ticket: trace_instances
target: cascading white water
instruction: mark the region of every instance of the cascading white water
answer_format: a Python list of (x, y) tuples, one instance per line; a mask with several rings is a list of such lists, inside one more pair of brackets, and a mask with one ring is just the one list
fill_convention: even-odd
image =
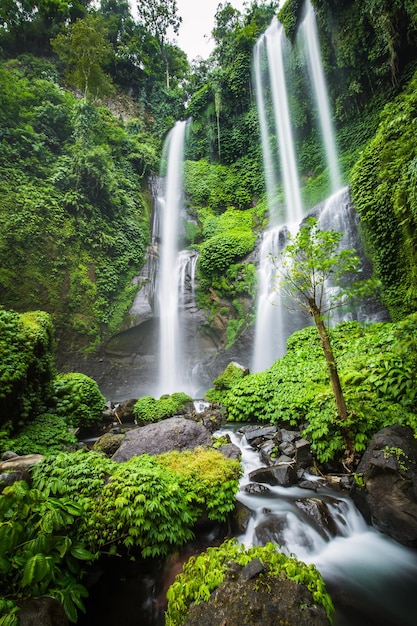
[[(285, 353), (285, 344), (288, 337), (295, 328), (289, 329), (286, 323), (289, 316), (283, 305), (281, 292), (278, 287), (276, 277), (277, 273), (276, 260), (277, 255), (283, 248), (285, 241), (285, 231), (294, 232), (302, 219), (303, 213), (286, 84), (284, 62), (284, 49), (287, 44), (282, 26), (274, 16), (269, 27), (257, 42), (254, 49), (253, 70), (260, 126), (270, 219), (272, 226), (270, 230), (264, 233), (260, 249), (258, 267), (258, 289), (254, 347), (250, 371), (262, 371), (271, 365), (277, 358)], [(283, 214), (279, 215), (276, 200), (278, 171), (281, 170), (284, 193)], [(270, 97), (274, 118), (268, 121), (266, 99)], [(277, 144), (273, 148), (270, 137), (275, 137)], [(275, 155), (279, 154), (279, 165)]]
[[(322, 487), (314, 491), (297, 487), (282, 487), (267, 485), (269, 492), (252, 494), (245, 492), (244, 487), (250, 482), (249, 473), (262, 466), (259, 455), (236, 429), (231, 425), (219, 431), (219, 435), (228, 434), (232, 442), (241, 449), (243, 474), (237, 499), (251, 511), (252, 515), (246, 531), (238, 540), (247, 545), (259, 545), (271, 540), (277, 544), (277, 548), (288, 554), (292, 554), (307, 564), (315, 564), (322, 575), (337, 606), (334, 626), (367, 626), (371, 623), (386, 626), (414, 626), (417, 613), (417, 598), (414, 592), (417, 575), (417, 552), (402, 545), (376, 531), (366, 523), (345, 491)], [(332, 521), (332, 532), (325, 528), (319, 529), (314, 518), (305, 513), (305, 505), (311, 503), (322, 502)], [(352, 621), (347, 614), (351, 606), (357, 610)]]
[(186, 122), (178, 121), (168, 135), (164, 149), (167, 165), (163, 196), (158, 199), (160, 214), (160, 240), (159, 244), (160, 254), (157, 293), (157, 306), (160, 324), (159, 355), (158, 395), (167, 394), (183, 390), (182, 374), (183, 370), (181, 359), (182, 351), (182, 340), (178, 319), (178, 295), (179, 267), (177, 262), (178, 246), (178, 235), (180, 214), (183, 206), (183, 158)]
[(316, 102), (322, 136), (330, 177), (332, 193), (336, 191), (341, 187), (341, 183), (336, 145), (326, 83), (323, 69), (314, 9), (309, 0), (305, 0), (305, 15), (298, 31), (298, 37), (303, 41), (304, 45), (308, 67), (308, 73), (311, 80)]
[[(269, 70), (268, 81), (272, 100), (274, 115), (274, 128), (272, 132), (277, 138), (283, 184), (285, 209), (284, 223), (294, 222), (299, 224), (303, 215), (303, 210), (298, 176), (294, 143), (285, 77), (284, 62), (284, 50), (287, 42), (282, 24), (274, 17), (270, 25), (256, 45), (265, 50)], [(261, 82), (262, 94), (267, 86)]]

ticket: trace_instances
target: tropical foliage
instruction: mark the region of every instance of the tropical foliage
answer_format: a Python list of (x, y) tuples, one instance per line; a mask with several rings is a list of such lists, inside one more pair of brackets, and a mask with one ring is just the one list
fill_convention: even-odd
[(345, 449), (343, 430), (347, 425), (355, 450), (359, 453), (363, 452), (373, 434), (383, 427), (394, 424), (407, 424), (417, 431), (417, 411), (416, 396), (412, 381), (416, 373), (416, 361), (413, 350), (417, 337), (416, 330), (416, 315), (414, 314), (397, 323), (379, 323), (364, 327), (356, 322), (348, 322), (337, 325), (330, 333), (341, 381), (349, 411), (347, 422), (338, 419), (334, 397), (331, 390), (318, 334), (313, 327), (308, 327), (293, 334), (287, 342), (287, 354), (266, 371), (246, 376), (229, 390), (224, 392), (223, 403), (227, 406), (229, 419), (233, 421), (264, 421), (303, 427), (305, 435), (310, 441), (319, 461), (324, 462), (340, 459)]
[(307, 565), (293, 557), (289, 557), (278, 551), (276, 546), (270, 543), (262, 547), (252, 547), (248, 548), (234, 540), (228, 540), (218, 547), (209, 548), (197, 557), (191, 557), (183, 567), (183, 572), (179, 574), (167, 592), (168, 606), (165, 622), (167, 626), (180, 626), (184, 623), (191, 604), (198, 604), (209, 599), (211, 593), (220, 586), (227, 576), (228, 569), (232, 563), (242, 566), (246, 565), (254, 559), (258, 559), (265, 567), (265, 571), (261, 576), (260, 584), (266, 583), (276, 577), (283, 576), (297, 583), (306, 585), (311, 592), (315, 603), (323, 605), (330, 620), (334, 609), (333, 604), (320, 574), (314, 565)]
[(182, 392), (177, 392), (171, 395), (163, 396), (158, 400), (151, 396), (142, 396), (135, 404), (133, 410), (135, 416), (139, 422), (151, 423), (183, 413), (187, 406), (191, 406), (193, 401), (191, 397)]

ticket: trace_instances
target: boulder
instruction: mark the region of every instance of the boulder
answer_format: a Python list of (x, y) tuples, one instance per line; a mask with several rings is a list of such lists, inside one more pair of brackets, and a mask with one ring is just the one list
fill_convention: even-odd
[(303, 439), (296, 440), (294, 444), (295, 446), (295, 460), (297, 467), (306, 468), (312, 465), (313, 460), (310, 443), (306, 439), (302, 438)]
[(269, 484), (270, 485), (289, 486), (295, 484), (297, 481), (297, 472), (294, 463), (292, 463), (290, 458), (285, 457), (285, 461), (281, 456), (277, 464), (269, 467), (259, 468), (249, 473), (249, 477), (251, 481)]
[(234, 565), (228, 577), (211, 595), (207, 601), (192, 605), (184, 622), (184, 626), (225, 626), (243, 624), (250, 626), (276, 626), (281, 623), (290, 626), (328, 626), (329, 622), (323, 607), (317, 604), (307, 588), (285, 578), (269, 577), (266, 583), (262, 584), (262, 576), (265, 572), (265, 568), (258, 559), (254, 559), (244, 567)]
[(336, 522), (329, 509), (327, 502), (323, 499), (310, 497), (310, 498), (297, 499), (294, 503), (297, 508), (305, 514), (309, 521), (324, 539), (328, 539), (330, 537), (334, 537), (339, 534)]
[(233, 460), (240, 460), (242, 456), (242, 453), (239, 447), (232, 443), (228, 443), (219, 447), (218, 450), (224, 456), (228, 459)]
[(232, 530), (235, 535), (239, 535), (245, 533), (248, 527), (250, 520), (253, 516), (253, 512), (244, 504), (239, 501), (236, 501), (235, 509), (232, 514), (231, 519)]
[(406, 546), (417, 547), (417, 442), (411, 427), (395, 425), (383, 429), (374, 435), (358, 467), (357, 472), (358, 479), (351, 490), (351, 494), (356, 505), (363, 515), (369, 521), (380, 531), (389, 535)]
[(125, 437), (125, 433), (112, 433), (108, 432), (110, 433), (106, 433), (102, 436), (94, 443), (93, 448), (94, 451), (103, 452), (106, 456), (110, 457), (115, 454), (118, 449), (122, 443)]
[(18, 599), (16, 602), (20, 609), (18, 613), (19, 623), (20, 626), (68, 626), (69, 623), (62, 605), (58, 601), (51, 597), (44, 596), (44, 597)]
[(204, 426), (186, 418), (178, 417), (172, 417), (159, 422), (130, 430), (126, 435), (121, 445), (112, 458), (114, 461), (123, 462), (135, 456), (143, 454), (157, 455), (174, 450), (182, 451), (185, 450), (193, 450), (200, 446), (210, 447), (212, 442), (210, 433)]
[(10, 486), (19, 481), (25, 481), (29, 483), (31, 479), (30, 474), (28, 470), (18, 470), (16, 471), (6, 472), (0, 474), (0, 491), (6, 487), (6, 486)]
[(25, 470), (40, 462), (44, 457), (40, 454), (29, 454), (31, 455), (16, 456), (4, 461), (0, 462), (0, 473), (11, 471)]

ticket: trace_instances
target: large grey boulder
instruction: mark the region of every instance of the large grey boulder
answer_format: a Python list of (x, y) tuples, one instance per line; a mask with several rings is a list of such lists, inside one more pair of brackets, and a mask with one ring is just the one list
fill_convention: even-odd
[(223, 626), (245, 624), (249, 626), (275, 626), (282, 624), (289, 626), (329, 626), (329, 621), (322, 606), (318, 605), (307, 588), (285, 578), (269, 577), (267, 583), (262, 584), (260, 576), (265, 573), (263, 564), (258, 559), (254, 559), (243, 568), (235, 565), (231, 574), (211, 595), (207, 601), (196, 605), (192, 605), (184, 622), (184, 626)]
[(112, 458), (114, 461), (123, 462), (135, 456), (143, 454), (158, 455), (169, 451), (176, 450), (180, 451), (187, 450), (193, 450), (200, 446), (211, 446), (211, 436), (208, 430), (204, 426), (186, 418), (178, 417), (172, 417), (157, 423), (150, 424), (139, 428), (130, 430), (126, 435), (121, 445)]
[(389, 535), (406, 546), (417, 547), (417, 442), (410, 427), (396, 425), (382, 429), (372, 439), (357, 469), (358, 480), (352, 489), (352, 496), (356, 505), (365, 517), (369, 521), (379, 530)]

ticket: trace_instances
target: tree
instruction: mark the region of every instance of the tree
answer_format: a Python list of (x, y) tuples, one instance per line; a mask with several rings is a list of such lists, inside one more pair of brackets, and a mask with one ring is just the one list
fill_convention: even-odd
[[(319, 230), (316, 218), (312, 217), (307, 220), (305, 224), (294, 237), (290, 237), (290, 241), (283, 253), (279, 270), (282, 289), (297, 306), (305, 310), (313, 319), (319, 335), (327, 365), (338, 414), (340, 421), (347, 423), (349, 415), (339, 377), (337, 365), (324, 317), (332, 310), (340, 307), (354, 295), (368, 296), (370, 289), (377, 287), (375, 281), (371, 280), (352, 283), (346, 288), (348, 275), (358, 274), (360, 260), (353, 249), (339, 250), (339, 243), (343, 235), (339, 232)], [(343, 429), (343, 433), (346, 449), (346, 465), (352, 465), (354, 450), (347, 424)]]
[(85, 19), (79, 19), (56, 37), (52, 42), (53, 49), (67, 65), (67, 78), (72, 85), (82, 90), (85, 100), (92, 96), (96, 97), (111, 92), (111, 78), (104, 73), (103, 66), (111, 59), (112, 48), (106, 37), (106, 32), (101, 18), (90, 14)]
[(165, 63), (166, 71), (166, 85), (169, 89), (169, 63), (166, 48), (168, 41), (167, 32), (171, 27), (175, 34), (178, 34), (182, 18), (177, 15), (177, 7), (176, 0), (147, 0), (147, 2), (137, 1), (137, 10), (139, 20), (143, 25), (155, 38), (160, 52)]

